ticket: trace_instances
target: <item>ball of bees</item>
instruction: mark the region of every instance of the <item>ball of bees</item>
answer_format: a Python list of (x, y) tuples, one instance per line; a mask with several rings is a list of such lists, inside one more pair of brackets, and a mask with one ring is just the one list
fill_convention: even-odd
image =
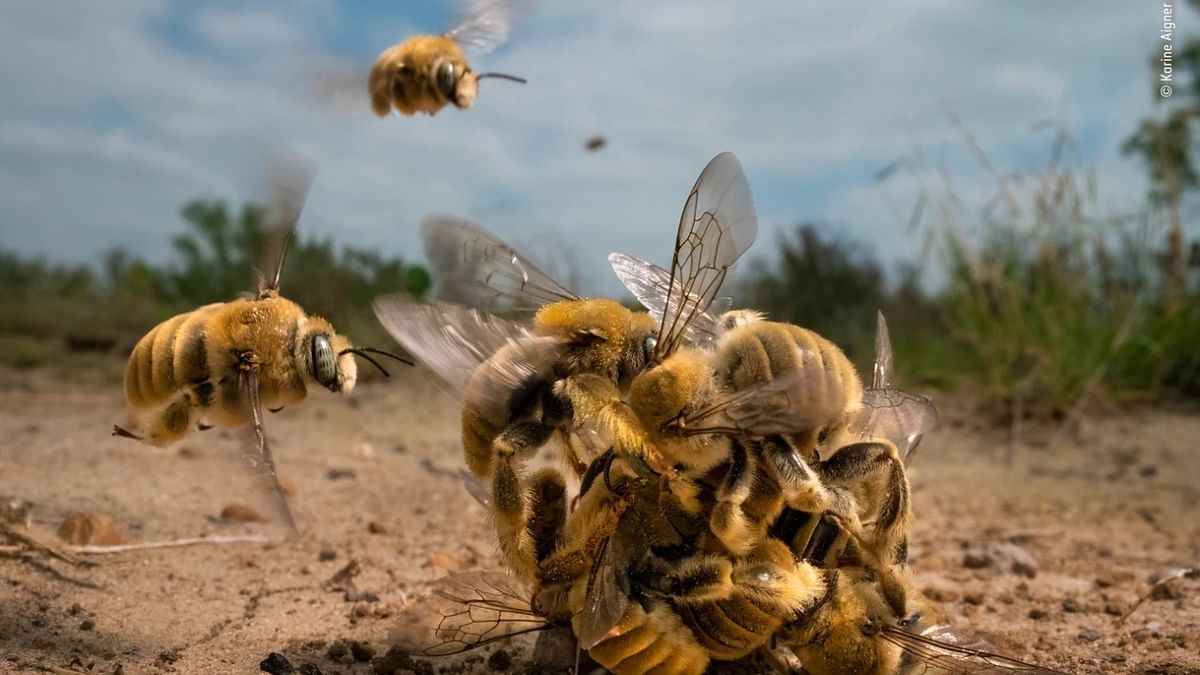
[[(568, 626), (590, 658), (614, 673), (702, 673), (716, 664), (756, 655), (771, 661), (774, 648), (789, 649), (812, 674), (912, 672), (919, 665), (955, 672), (1054, 672), (960, 646), (927, 622), (924, 602), (907, 581), (905, 548), (910, 511), (905, 463), (937, 417), (928, 399), (891, 388), (891, 345), (880, 315), (873, 377), (867, 387), (838, 347), (802, 327), (772, 322), (753, 310), (721, 311), (720, 290), (756, 233), (752, 199), (733, 155), (720, 155), (707, 166), (685, 203), (669, 271), (625, 254), (610, 257), (619, 277), (648, 309), (650, 329), (627, 347), (641, 350), (632, 361), (589, 361), (586, 302), (565, 294), (548, 276), (495, 237), (448, 236), (451, 259), (472, 274), (448, 275), (451, 296), (464, 303), (423, 306), (393, 297), (376, 303), (376, 312), (395, 337), (451, 384), (463, 401), (463, 443), (473, 492), (496, 517), (498, 540), (511, 576), (464, 573), (443, 580), (436, 603), (415, 602), (403, 613), (404, 626), (436, 624), (432, 642), (404, 641), (430, 654), (456, 653), (514, 633)], [(590, 431), (601, 444), (567, 462), (567, 472), (547, 467), (524, 477), (511, 466), (517, 452), (508, 437), (522, 438), (523, 453), (560, 432), (576, 434)], [(520, 310), (537, 311), (529, 325), (497, 317)], [(558, 303), (566, 322), (556, 323), (541, 311)], [(574, 343), (549, 328), (571, 327)], [(604, 369), (575, 367), (585, 363), (624, 364)]]
[(477, 73), (471, 68), (463, 48), (470, 47), (481, 53), (489, 51), (507, 39), (515, 2), (503, 0), (477, 0), (459, 25), (442, 35), (420, 35), (411, 37), (384, 50), (377, 59), (368, 76), (367, 87), (372, 109), (377, 116), (384, 117), (394, 111), (406, 116), (422, 112), (432, 116), (448, 104), (464, 109), (472, 106), (476, 98), (479, 80), (490, 77), (525, 83), (525, 79), (500, 73)]

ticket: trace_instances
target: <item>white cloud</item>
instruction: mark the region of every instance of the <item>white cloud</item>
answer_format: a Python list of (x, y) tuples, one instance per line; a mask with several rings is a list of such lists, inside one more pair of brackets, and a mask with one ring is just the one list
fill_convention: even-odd
[[(363, 96), (344, 109), (316, 105), (309, 93), (314, 72), (330, 63), (356, 61), (365, 68), (386, 43), (363, 44), (347, 55), (327, 50), (349, 35), (392, 36), (439, 28), (381, 16), (367, 27), (351, 25), (336, 3), (208, 4), (181, 18), (179, 6), (155, 0), (106, 4), (26, 0), (9, 4), (0, 34), (0, 85), (7, 94), (0, 106), (0, 221), (6, 245), (84, 260), (113, 243), (161, 256), (183, 200), (207, 193), (238, 200), (255, 196), (261, 150), (277, 144), (293, 147), (317, 161), (320, 170), (302, 226), (308, 231), (416, 257), (416, 222), (429, 210), (467, 214), (514, 241), (538, 242), (548, 233), (580, 247), (577, 257), (587, 278), (608, 279), (603, 254), (622, 249), (664, 261), (684, 194), (707, 159), (720, 150), (734, 150), (745, 164), (765, 224), (781, 225), (809, 218), (844, 224), (851, 234), (880, 244), (885, 255), (913, 249), (871, 179), (872, 172), (917, 144), (937, 154), (960, 141), (937, 104), (943, 99), (960, 114), (986, 149), (999, 155), (1029, 144), (1031, 123), (1059, 114), (1098, 138), (1098, 150), (1083, 159), (1096, 164), (1121, 203), (1138, 198), (1142, 183), (1136, 166), (1117, 158), (1118, 142), (1151, 107), (1145, 65), (1156, 36), (1154, 12), (1128, 3), (1027, 5), (938, 2), (858, 8), (771, 3), (595, 1), (570, 6), (547, 4), (522, 20), (510, 44), (479, 59), (476, 68), (528, 76), (529, 86), (486, 80), (474, 110), (445, 110), (434, 118), (374, 119)], [(582, 140), (597, 132), (609, 138), (608, 148), (585, 154)], [(182, 37), (163, 32), (171, 22), (182, 26)]]

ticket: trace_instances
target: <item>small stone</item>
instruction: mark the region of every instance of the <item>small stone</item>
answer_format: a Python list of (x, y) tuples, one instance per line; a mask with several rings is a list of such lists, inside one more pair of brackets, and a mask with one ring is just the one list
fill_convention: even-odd
[(370, 592), (362, 592), (358, 597), (358, 601), (366, 603), (375, 603), (379, 602), (380, 598), (376, 593)]
[(351, 468), (330, 468), (327, 473), (327, 478), (330, 480), (352, 480), (356, 479), (356, 471)]
[(327, 657), (336, 662), (344, 664), (352, 664), (355, 660), (351, 652), (350, 644), (344, 640), (338, 640), (329, 646), (326, 653)]
[(337, 552), (330, 544), (326, 543), (321, 546), (318, 557), (319, 562), (326, 562), (334, 560), (337, 558)]
[(281, 490), (286, 496), (291, 497), (296, 495), (298, 490), (294, 482), (288, 478), (283, 476), (279, 476), (279, 485)]
[(398, 673), (415, 672), (416, 664), (408, 653), (397, 646), (392, 646), (384, 655), (372, 660), (372, 670), (375, 675), (391, 675)]
[(970, 550), (965, 553), (962, 562), (963, 567), (970, 569), (981, 569), (989, 567), (993, 564), (992, 558), (985, 552), (977, 550)]
[(70, 609), (69, 608), (69, 613), (73, 616), (77, 615), (83, 611), (83, 609), (79, 603), (73, 603)]
[(220, 519), (231, 522), (268, 522), (268, 520), (255, 509), (247, 505), (236, 503), (232, 503), (225, 506), (220, 513)]
[(983, 604), (984, 600), (984, 594), (977, 592), (963, 594), (963, 600), (965, 603), (978, 606)]
[(370, 521), (367, 526), (368, 532), (372, 534), (386, 534), (387, 530), (384, 525), (376, 521)]
[(172, 664), (178, 661), (181, 657), (180, 653), (174, 649), (161, 652), (157, 658), (165, 663)]
[(184, 445), (179, 448), (177, 452), (178, 456), (185, 459), (195, 459), (200, 457), (200, 453), (194, 448), (190, 446)]
[(402, 442), (398, 442), (393, 444), (392, 451), (397, 454), (406, 454), (408, 451), (408, 447), (406, 443)]
[(90, 631), (95, 628), (95, 624), (94, 620), (90, 619), (86, 619), (81, 622), (79, 626), (80, 630), (86, 631)]
[(1123, 614), (1123, 610), (1117, 605), (1113, 603), (1107, 603), (1104, 608), (1104, 613), (1115, 616), (1119, 616)]
[(1028, 615), (1030, 619), (1037, 620), (1041, 620), (1046, 618), (1048, 614), (1045, 610), (1038, 608), (1034, 608), (1029, 611)]
[(1082, 629), (1078, 635), (1078, 638), (1088, 643), (1098, 641), (1101, 637), (1100, 633), (1092, 629)]
[(487, 662), (488, 667), (494, 672), (499, 671), (506, 671), (512, 667), (512, 657), (507, 651), (501, 648), (492, 653)]
[(350, 644), (350, 652), (356, 662), (362, 663), (370, 661), (376, 655), (376, 650), (366, 643), (358, 641), (352, 641)]
[(1156, 620), (1152, 620), (1146, 624), (1146, 628), (1152, 632), (1156, 632), (1160, 630), (1162, 626), (1161, 622)]
[(1168, 582), (1166, 583), (1156, 584), (1152, 588), (1149, 596), (1151, 600), (1157, 601), (1170, 600), (1178, 600), (1185, 597), (1185, 593), (1178, 585)]
[(300, 675), (323, 675), (322, 671), (316, 664), (309, 662), (305, 662), (298, 667), (297, 672)]
[(272, 652), (259, 664), (261, 672), (265, 672), (271, 675), (291, 675), (295, 672), (295, 668), (285, 656), (277, 652)]
[(1148, 478), (1154, 477), (1158, 472), (1157, 466), (1152, 465), (1147, 465), (1139, 468), (1139, 474), (1141, 477)]
[(1064, 612), (1073, 613), (1081, 612), (1081, 608), (1077, 600), (1073, 598), (1068, 598), (1063, 601), (1062, 608)]
[(367, 441), (360, 441), (354, 445), (354, 454), (359, 458), (369, 460), (373, 459), (375, 455), (374, 445)]
[(449, 555), (443, 552), (433, 553), (428, 559), (422, 567), (434, 567), (444, 569), (450, 571), (457, 571), (459, 568), (457, 561)]
[(74, 545), (93, 545), (108, 546), (128, 543), (128, 537), (122, 529), (116, 525), (111, 517), (105, 514), (78, 512), (72, 512), (66, 516), (58, 531), (58, 536), (65, 541)]

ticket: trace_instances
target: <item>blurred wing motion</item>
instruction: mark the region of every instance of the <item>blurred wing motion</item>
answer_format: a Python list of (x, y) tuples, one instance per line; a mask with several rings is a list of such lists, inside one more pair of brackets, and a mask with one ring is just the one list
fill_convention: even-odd
[(529, 377), (545, 370), (557, 352), (558, 341), (550, 338), (535, 337), (525, 326), (468, 307), (445, 302), (421, 303), (401, 294), (377, 297), (373, 303), (374, 313), (385, 329), (411, 354), (443, 380), (457, 397), (463, 397), (476, 368), (509, 346), (510, 359), (497, 359), (494, 370), (499, 384), (515, 387), (525, 383)]
[(679, 430), (685, 435), (698, 435), (718, 433), (750, 437), (798, 433), (826, 425), (840, 413), (844, 399), (840, 382), (814, 358), (797, 358), (800, 366), (772, 380), (717, 397), (712, 403), (690, 414), (679, 422)]
[(580, 298), (506, 243), (477, 224), (452, 215), (434, 214), (422, 219), (421, 232), (426, 256), (433, 268), (437, 286), (434, 292), (442, 299), (497, 313), (532, 313), (544, 305), (561, 300)]
[(451, 38), (464, 47), (481, 54), (489, 52), (497, 46), (507, 40), (511, 30), (513, 17), (519, 7), (530, 3), (517, 0), (472, 0), (465, 5), (464, 19), (454, 28), (447, 32), (446, 36)]
[(680, 217), (665, 305), (654, 359), (659, 362), (681, 345), (690, 323), (707, 310), (718, 294), (732, 266), (754, 241), (757, 233), (757, 221), (751, 192), (741, 165), (732, 153), (725, 152), (718, 155), (705, 167), (690, 192)]
[(938, 673), (965, 675), (999, 674), (1008, 675), (1020, 674), (1035, 675), (1068, 675), (1060, 671), (1045, 668), (982, 650), (961, 646), (952, 641), (953, 635), (945, 632), (943, 640), (927, 634), (916, 634), (893, 626), (884, 626), (881, 637), (903, 649), (900, 668), (896, 671), (905, 675), (922, 675)]
[(270, 279), (259, 278), (258, 298), (278, 293), (283, 268), (291, 238), (304, 208), (315, 174), (315, 167), (305, 159), (295, 154), (284, 155), (277, 151), (268, 161), (268, 202), (265, 214), (267, 243), (266, 251), (278, 251), (277, 257), (270, 262), (274, 264), (273, 275)]
[(256, 371), (243, 371), (238, 375), (242, 400), (249, 408), (253, 441), (242, 456), (245, 468), (250, 472), (257, 495), (252, 495), (251, 509), (257, 504), (264, 508), (267, 521), (286, 528), (284, 538), (294, 536), (298, 531), (279, 478), (263, 423), (263, 412), (260, 397), (260, 381)]
[(890, 441), (895, 445), (904, 461), (909, 462), (923, 436), (936, 426), (938, 419), (937, 409), (928, 397), (892, 388), (893, 356), (888, 328), (883, 315), (881, 311), (877, 315), (877, 327), (873, 368), (872, 386), (864, 391), (862, 411), (850, 430), (861, 440), (880, 438)]
[(875, 339), (872, 383), (870, 388), (874, 390), (891, 388), (893, 372), (893, 355), (889, 332), (886, 321), (882, 311), (877, 311), (877, 327)]
[(618, 562), (622, 557), (614, 552), (621, 547), (619, 538), (609, 537), (602, 541), (600, 554), (596, 558), (589, 576), (585, 604), (576, 626), (576, 632), (580, 648), (587, 651), (609, 636), (622, 619), (630, 601), (630, 587), (626, 569)]
[[(665, 269), (638, 257), (621, 253), (613, 253), (608, 257), (612, 268), (623, 284), (650, 313), (660, 323), (668, 311), (672, 275)], [(715, 298), (708, 306), (707, 311), (698, 312), (686, 325), (685, 338), (689, 344), (704, 346), (711, 345), (721, 333), (720, 314), (729, 309), (732, 303), (731, 297)], [(701, 301), (697, 298), (687, 298), (699, 306)], [(670, 312), (678, 313), (680, 308), (672, 307)]]
[(501, 572), (478, 571), (466, 573), (454, 573), (435, 581), (429, 594), (412, 600), (399, 614), (397, 626), (390, 636), (395, 644), (410, 653), (437, 656), (456, 654), (494, 642), (549, 628), (550, 624), (532, 611), (530, 595), (514, 576)]

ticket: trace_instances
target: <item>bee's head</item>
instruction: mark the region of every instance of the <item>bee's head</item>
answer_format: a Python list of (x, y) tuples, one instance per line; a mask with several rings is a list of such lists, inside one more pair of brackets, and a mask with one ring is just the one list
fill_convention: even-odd
[(436, 60), (433, 74), (434, 78), (434, 84), (439, 94), (458, 108), (469, 108), (473, 104), (477, 94), (478, 84), (476, 75), (470, 68), (465, 59), (453, 55)]
[(369, 354), (380, 354), (411, 365), (412, 362), (389, 352), (367, 347), (355, 348), (345, 336), (337, 334), (328, 322), (319, 318), (309, 316), (305, 321), (293, 349), (293, 356), (303, 373), (326, 389), (336, 393), (351, 393), (357, 381), (357, 364), (355, 356), (363, 356), (386, 376), (390, 374)]
[(896, 672), (902, 650), (881, 636), (883, 625), (898, 625), (898, 619), (875, 574), (863, 568), (833, 570), (827, 574), (827, 597), (808, 618), (798, 624), (795, 630), (796, 654), (804, 664), (806, 671), (816, 675), (852, 675), (858, 673), (881, 675)]
[(654, 350), (657, 327), (653, 319), (644, 312), (634, 312), (617, 302), (601, 298), (596, 299), (559, 301), (542, 307), (535, 317), (535, 330), (546, 335), (556, 335), (568, 338), (572, 346), (560, 367), (563, 375), (579, 373), (592, 373), (611, 378), (622, 390), (628, 387), (633, 378), (646, 367)]
[(300, 369), (307, 377), (333, 392), (348, 393), (353, 390), (357, 379), (357, 365), (353, 353), (349, 352), (352, 346), (347, 338), (336, 333), (331, 325), (325, 320), (310, 316), (305, 320), (296, 343), (293, 347), (293, 354)]

